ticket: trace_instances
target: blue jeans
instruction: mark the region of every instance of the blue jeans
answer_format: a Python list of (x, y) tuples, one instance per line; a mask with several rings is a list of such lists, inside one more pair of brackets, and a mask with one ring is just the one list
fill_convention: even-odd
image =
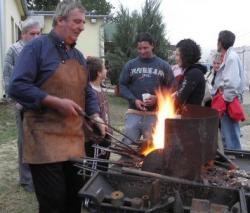
[(235, 121), (231, 119), (227, 113), (225, 113), (223, 117), (221, 119), (221, 131), (222, 139), (224, 146), (224, 148), (229, 149), (235, 149), (239, 150), (241, 149), (240, 138), (240, 129), (239, 122), (235, 122)]
[[(139, 140), (143, 135), (143, 139), (147, 139), (152, 141), (152, 129), (155, 125), (156, 121), (156, 116), (152, 115), (141, 115), (129, 113), (128, 112), (125, 116), (125, 135), (126, 135), (134, 141), (135, 141)], [(125, 137), (123, 140), (126, 144), (130, 144), (133, 142)]]

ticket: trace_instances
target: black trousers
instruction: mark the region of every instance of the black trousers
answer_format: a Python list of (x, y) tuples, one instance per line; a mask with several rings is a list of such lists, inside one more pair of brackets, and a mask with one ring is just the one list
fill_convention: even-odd
[(81, 213), (81, 200), (78, 196), (78, 192), (84, 184), (82, 176), (77, 174), (78, 170), (71, 162), (58, 162), (60, 163), (38, 164), (30, 164), (31, 172), (32, 174), (35, 191), (39, 205), (39, 213)]

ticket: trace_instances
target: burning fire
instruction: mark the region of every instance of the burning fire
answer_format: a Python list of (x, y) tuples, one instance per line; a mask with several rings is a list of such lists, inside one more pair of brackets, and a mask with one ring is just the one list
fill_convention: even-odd
[(151, 145), (143, 152), (144, 157), (145, 156), (155, 149), (162, 149), (164, 148), (164, 144), (165, 124), (165, 119), (170, 118), (176, 118), (176, 115), (174, 107), (174, 102), (172, 97), (167, 93), (163, 91), (159, 90), (157, 90), (156, 93), (158, 104), (157, 116), (157, 120), (155, 128), (153, 129), (153, 133), (152, 138), (153, 136), (153, 141)]

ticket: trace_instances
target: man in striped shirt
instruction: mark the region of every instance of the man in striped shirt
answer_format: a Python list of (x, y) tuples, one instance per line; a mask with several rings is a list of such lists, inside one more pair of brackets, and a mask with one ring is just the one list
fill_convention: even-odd
[[(5, 94), (4, 96), (9, 100), (11, 99), (7, 96), (9, 87), (10, 80), (12, 75), (13, 69), (18, 59), (19, 54), (27, 43), (31, 40), (35, 38), (40, 35), (41, 30), (40, 23), (30, 18), (29, 18), (21, 23), (21, 39), (15, 43), (8, 49), (4, 62), (3, 79)], [(22, 149), (23, 139), (22, 116), (22, 106), (16, 102), (16, 122), (18, 137), (17, 141), (18, 145), (18, 153), (19, 175), (19, 181), (21, 185), (26, 191), (31, 192), (33, 191), (33, 183), (31, 173), (28, 165), (22, 162)]]

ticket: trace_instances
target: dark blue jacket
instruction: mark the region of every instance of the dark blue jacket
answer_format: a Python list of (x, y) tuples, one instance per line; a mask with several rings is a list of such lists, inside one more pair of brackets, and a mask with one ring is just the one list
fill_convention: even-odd
[[(67, 59), (74, 59), (78, 60), (81, 65), (86, 68), (86, 62), (82, 54), (73, 45), (71, 49), (66, 51), (65, 45), (63, 41), (57, 37), (55, 33), (51, 32), (49, 35), (45, 35), (33, 40), (26, 45), (21, 52), (13, 71), (13, 75), (10, 83), (9, 90), (9, 95), (19, 103), (27, 109), (39, 109), (41, 106), (41, 102), (47, 94), (46, 92), (40, 89), (41, 86), (56, 70), (61, 62), (62, 58)], [(89, 84), (86, 89), (86, 98), (85, 102), (86, 113), (90, 115), (99, 112), (99, 109), (95, 93), (93, 91)]]

